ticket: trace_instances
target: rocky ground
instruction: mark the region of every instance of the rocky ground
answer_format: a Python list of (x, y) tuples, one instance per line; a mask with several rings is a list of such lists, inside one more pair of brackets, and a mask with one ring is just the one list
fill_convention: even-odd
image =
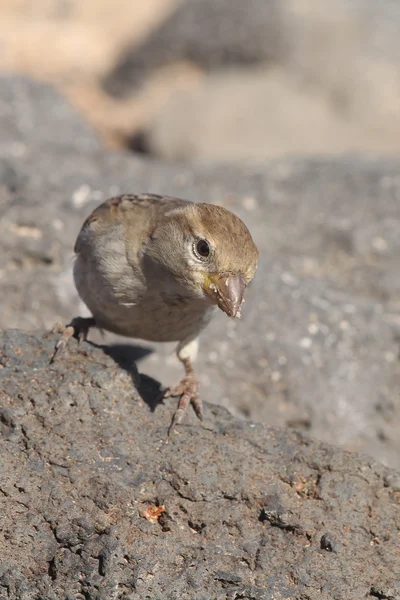
[[(71, 277), (73, 243), (85, 216), (104, 198), (125, 191), (151, 191), (222, 204), (238, 213), (247, 223), (262, 254), (257, 276), (249, 291), (241, 322), (233, 323), (221, 313), (203, 336), (198, 368), (204, 399), (224, 405), (236, 414), (273, 425), (297, 427), (318, 438), (354, 450), (363, 450), (392, 466), (400, 467), (400, 377), (399, 350), (400, 328), (400, 278), (398, 269), (400, 213), (398, 163), (357, 158), (280, 160), (261, 167), (185, 167), (144, 160), (127, 153), (105, 151), (87, 127), (53, 90), (26, 80), (10, 78), (0, 81), (0, 127), (5, 134), (0, 142), (1, 187), (0, 192), (1, 220), (0, 225), (2, 304), (0, 326), (30, 329), (52, 326), (55, 321), (64, 321), (79, 313), (83, 314)], [(163, 385), (171, 384), (182, 375), (171, 345), (151, 346), (158, 352), (150, 354), (150, 348), (140, 342), (135, 354), (141, 371), (158, 379)]]
[(395, 600), (400, 598), (399, 528), (400, 524), (400, 476), (371, 459), (349, 454), (295, 432), (236, 420), (223, 409), (208, 404), (202, 426), (192, 414), (168, 444), (165, 439), (174, 401), (154, 406), (155, 382), (147, 378), (140, 381), (137, 368), (114, 348), (95, 348), (86, 343), (79, 354), (75, 343), (63, 359), (50, 367), (48, 363), (56, 338), (8, 330), (0, 333), (0, 447), (1, 474), (0, 597), (21, 600), (58, 600), (165, 599), (249, 599), (356, 600), (377, 598)]

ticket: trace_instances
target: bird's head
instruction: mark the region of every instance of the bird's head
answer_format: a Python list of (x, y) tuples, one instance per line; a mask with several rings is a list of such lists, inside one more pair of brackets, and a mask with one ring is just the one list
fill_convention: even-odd
[(245, 288), (253, 279), (257, 267), (258, 251), (247, 228), (241, 219), (223, 207), (204, 203), (188, 205), (173, 209), (165, 215), (165, 219), (155, 228), (145, 252), (168, 273), (170, 282), (177, 282), (186, 293), (188, 298), (203, 299), (216, 305), (230, 317), (239, 317)]

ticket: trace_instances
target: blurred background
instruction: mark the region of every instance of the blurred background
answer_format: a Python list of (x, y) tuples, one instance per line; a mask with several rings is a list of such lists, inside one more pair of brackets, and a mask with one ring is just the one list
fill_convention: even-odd
[(400, 5), (396, 0), (222, 0), (36, 0), (0, 0), (0, 72), (20, 72), (55, 84), (91, 122), (110, 146), (125, 147), (171, 160), (257, 161), (290, 153), (338, 153), (361, 150), (368, 153), (393, 154), (400, 150)]
[[(85, 312), (72, 282), (73, 245), (82, 223), (93, 208), (108, 197), (125, 192), (154, 192), (225, 205), (245, 220), (260, 250), (259, 270), (247, 296), (242, 321), (233, 323), (220, 313), (204, 335), (197, 366), (204, 400), (224, 405), (237, 416), (296, 429), (351, 450), (362, 450), (390, 465), (400, 467), (400, 113), (400, 1), (391, 0), (0, 0), (0, 328), (45, 329)], [(164, 385), (174, 384), (183, 375), (171, 345), (128, 347), (129, 342), (108, 335), (105, 340), (93, 332), (89, 338), (114, 348), (130, 364), (140, 358), (139, 370)]]

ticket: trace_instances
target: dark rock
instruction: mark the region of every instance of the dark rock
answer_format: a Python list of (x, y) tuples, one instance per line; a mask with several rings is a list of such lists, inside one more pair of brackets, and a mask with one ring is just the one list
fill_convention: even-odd
[(321, 538), (320, 542), (320, 546), (322, 550), (326, 550), (328, 552), (332, 552), (337, 553), (338, 551), (338, 544), (333, 535), (329, 532), (324, 534)]
[(282, 59), (286, 54), (289, 41), (288, 31), (283, 31), (282, 22), (283, 16), (280, 2), (276, 0), (248, 0), (245, 4), (240, 0), (185, 0), (180, 2), (176, 11), (138, 46), (128, 48), (113, 71), (109, 74), (104, 83), (105, 89), (113, 95), (122, 96), (130, 93), (155, 68), (177, 61), (191, 61), (207, 70), (234, 64), (246, 65), (263, 61), (275, 63)]
[[(47, 146), (51, 147), (53, 151), (67, 147), (78, 152), (83, 151), (92, 151), (100, 148), (100, 143), (96, 136), (84, 119), (79, 117), (66, 100), (49, 85), (36, 83), (27, 78), (12, 76), (1, 76), (0, 81), (0, 129), (1, 133), (0, 152), (0, 157), (20, 157)], [(14, 185), (12, 173), (8, 173), (7, 181), (8, 185)]]
[[(400, 466), (400, 367), (399, 358), (400, 322), (400, 279), (398, 266), (400, 217), (398, 163), (354, 158), (279, 160), (260, 167), (194, 167), (165, 165), (126, 154), (99, 151), (80, 153), (68, 146), (52, 148), (50, 143), (19, 157), (8, 155), (0, 164), (0, 257), (1, 301), (0, 326), (26, 328), (51, 327), (56, 320), (64, 322), (82, 311), (72, 281), (72, 248), (81, 224), (92, 208), (107, 197), (126, 191), (163, 193), (222, 204), (244, 217), (261, 251), (259, 270), (244, 305), (242, 322), (233, 323), (221, 313), (203, 335), (198, 366), (204, 400), (222, 404), (239, 415), (277, 425), (291, 425), (325, 441), (340, 444), (349, 449), (362, 450), (393, 466)], [(181, 365), (169, 357), (174, 347), (155, 345), (157, 353), (151, 355), (147, 344), (135, 348), (108, 335), (105, 340), (93, 332), (89, 338), (102, 344), (124, 368), (138, 359), (140, 371), (156, 378), (162, 386), (175, 383), (182, 375)], [(11, 438), (16, 434), (11, 424), (2, 422), (0, 426)], [(143, 386), (154, 392), (154, 383), (143, 378)], [(48, 401), (38, 392), (34, 401), (39, 405)], [(7, 145), (0, 140), (0, 154), (7, 154)], [(90, 397), (93, 412), (98, 410), (96, 397)], [(71, 112), (70, 130), (74, 129), (75, 115)], [(108, 385), (98, 374), (98, 385)], [(304, 492), (312, 495), (316, 490), (306, 488)]]
[[(0, 404), (3, 414), (11, 414), (18, 435), (12, 440), (0, 436), (1, 475), (0, 594), (14, 600), (41, 598), (176, 598), (293, 598), (357, 600), (362, 597), (399, 598), (398, 582), (400, 577), (398, 528), (400, 516), (399, 494), (386, 484), (396, 473), (373, 461), (312, 440), (302, 434), (236, 420), (223, 409), (207, 404), (204, 425), (190, 412), (169, 443), (164, 440), (175, 401), (159, 404), (153, 414), (132, 382), (138, 375), (118, 368), (112, 358), (86, 342), (79, 354), (76, 342), (53, 366), (48, 363), (56, 337), (8, 330), (0, 333)], [(145, 520), (142, 510), (162, 498), (170, 527)], [(341, 541), (340, 553), (321, 551), (321, 534)], [(268, 518), (259, 519), (261, 506)]]

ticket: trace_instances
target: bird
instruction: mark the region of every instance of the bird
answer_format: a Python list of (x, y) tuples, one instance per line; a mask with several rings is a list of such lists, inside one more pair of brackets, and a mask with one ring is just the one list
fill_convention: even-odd
[(74, 247), (75, 259), (73, 269), (74, 284), (80, 297), (91, 313), (91, 317), (75, 317), (68, 325), (52, 328), (61, 335), (54, 349), (53, 362), (72, 336), (85, 341), (91, 328), (96, 328), (124, 336), (156, 342), (177, 342), (176, 354), (184, 369), (185, 375), (177, 386), (164, 389), (162, 397), (177, 396), (179, 400), (168, 430), (168, 436), (182, 420), (189, 405), (192, 405), (199, 419), (203, 421), (203, 407), (199, 392), (199, 381), (193, 366), (199, 347), (198, 336), (210, 321), (217, 307), (231, 318), (239, 318), (245, 289), (253, 279), (257, 268), (259, 252), (246, 225), (238, 216), (221, 206), (155, 194), (138, 194), (125, 194), (110, 198), (93, 210), (83, 223)]

